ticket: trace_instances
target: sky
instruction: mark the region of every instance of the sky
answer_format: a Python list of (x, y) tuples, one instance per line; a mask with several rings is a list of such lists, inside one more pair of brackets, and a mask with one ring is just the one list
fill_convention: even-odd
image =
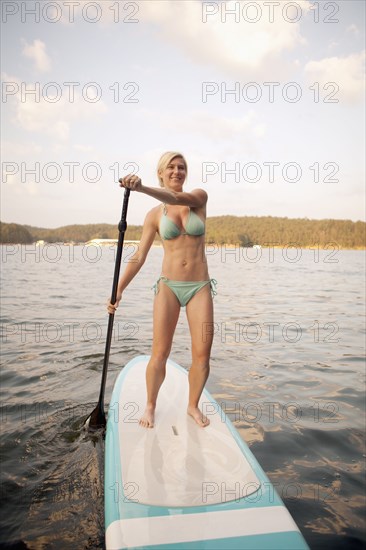
[[(365, 129), (364, 94), (365, 40), (364, 29), (365, 7), (363, 0), (314, 1), (302, 0), (204, 2), (200, 0), (90, 1), (85, 0), (47, 2), (2, 1), (1, 114), (1, 221), (51, 228), (72, 224), (118, 223), (124, 193), (118, 184), (118, 178), (132, 172), (140, 175), (144, 185), (158, 187), (156, 168), (160, 155), (166, 151), (181, 151), (188, 161), (188, 178), (184, 189), (204, 188), (209, 194), (208, 216), (278, 216), (292, 218), (365, 220)], [(147, 211), (156, 205), (155, 199), (139, 193), (132, 193), (129, 206), (128, 223), (142, 224)]]

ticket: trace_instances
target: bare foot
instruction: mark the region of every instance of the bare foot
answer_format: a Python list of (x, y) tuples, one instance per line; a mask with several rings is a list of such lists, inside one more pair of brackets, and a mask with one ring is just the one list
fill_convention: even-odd
[(188, 406), (187, 411), (187, 412), (196, 422), (199, 426), (204, 427), (208, 426), (210, 423), (209, 419), (205, 416), (202, 413), (198, 407), (190, 406)]
[(151, 405), (147, 405), (145, 411), (143, 415), (139, 421), (139, 425), (146, 428), (153, 428), (154, 426), (155, 412), (155, 407)]

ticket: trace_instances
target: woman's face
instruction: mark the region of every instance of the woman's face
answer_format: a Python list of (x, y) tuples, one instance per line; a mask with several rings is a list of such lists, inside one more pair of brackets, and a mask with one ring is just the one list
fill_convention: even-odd
[(184, 161), (181, 157), (174, 157), (170, 162), (165, 169), (160, 172), (164, 187), (170, 188), (174, 190), (181, 190), (182, 187), (186, 178), (186, 169)]

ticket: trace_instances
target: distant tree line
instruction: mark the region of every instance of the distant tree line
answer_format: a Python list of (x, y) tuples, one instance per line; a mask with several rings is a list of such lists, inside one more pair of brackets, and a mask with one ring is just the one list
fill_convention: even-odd
[[(207, 218), (206, 237), (206, 243), (227, 244), (232, 244), (246, 247), (258, 244), (263, 246), (270, 245), (284, 246), (291, 243), (301, 247), (307, 247), (316, 244), (324, 246), (330, 243), (335, 243), (341, 248), (366, 248), (366, 223), (359, 221), (324, 219), (326, 220), (295, 219), (272, 217), (251, 217), (220, 216)], [(106, 239), (118, 239), (118, 228), (114, 225), (104, 224), (71, 225), (53, 229), (48, 229), (10, 223), (0, 223), (0, 243), (27, 244), (40, 240), (51, 243), (58, 242), (66, 242), (83, 243), (95, 238)], [(128, 225), (125, 238), (131, 240), (140, 240), (143, 226)]]
[(25, 226), (13, 223), (6, 223), (0, 222), (0, 243), (19, 244), (29, 244), (35, 241), (32, 235)]
[(282, 246), (295, 242), (298, 246), (307, 247), (316, 244), (323, 246), (331, 242), (337, 243), (340, 248), (366, 248), (366, 223), (359, 221), (324, 219), (325, 220), (294, 219), (274, 217), (251, 217), (219, 216), (208, 219), (206, 238), (207, 242), (211, 242), (219, 244), (239, 244), (243, 246), (251, 246), (256, 243), (264, 246), (269, 244)]

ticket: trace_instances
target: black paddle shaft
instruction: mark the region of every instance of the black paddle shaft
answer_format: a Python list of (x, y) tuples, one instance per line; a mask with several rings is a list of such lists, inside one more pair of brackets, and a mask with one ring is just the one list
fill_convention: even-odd
[[(114, 313), (109, 313), (107, 333), (103, 367), (101, 385), (98, 403), (96, 407), (90, 415), (88, 429), (90, 430), (94, 430), (106, 427), (106, 419), (104, 409), (104, 399), (105, 389), (111, 344), (113, 329), (114, 317)], [(119, 234), (112, 289), (111, 300), (110, 299), (112, 306), (116, 302), (123, 247), (124, 237), (127, 227), (127, 220), (126, 222), (130, 189), (126, 188), (124, 193), (124, 197), (122, 209), (121, 219), (118, 225)]]

